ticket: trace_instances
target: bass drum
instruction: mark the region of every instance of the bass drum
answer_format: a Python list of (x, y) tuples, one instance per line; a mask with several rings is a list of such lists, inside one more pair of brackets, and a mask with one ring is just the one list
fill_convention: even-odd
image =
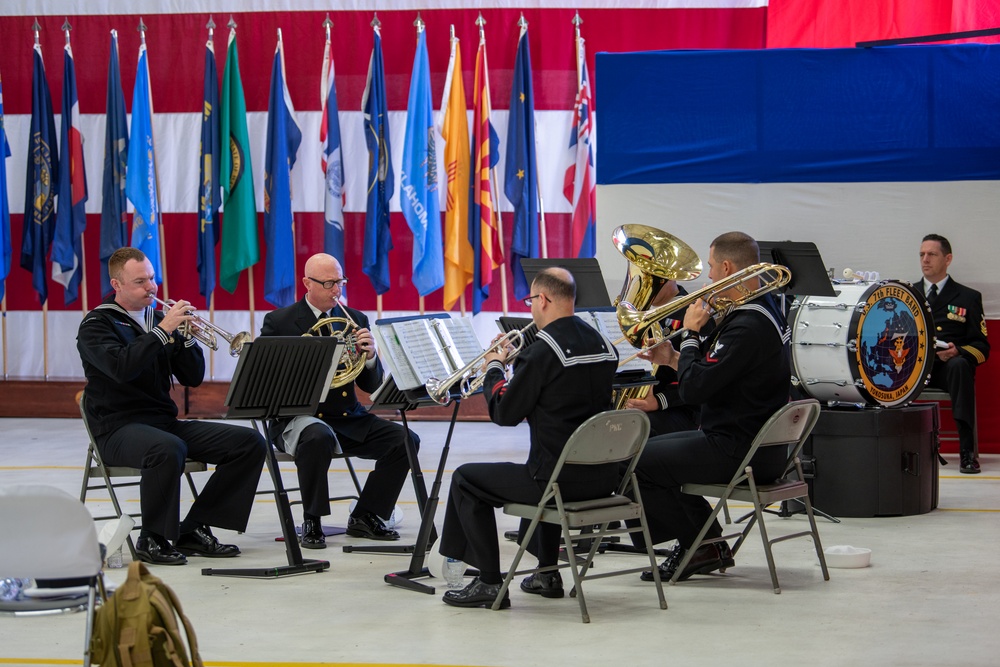
[(933, 364), (931, 313), (924, 297), (907, 282), (888, 280), (878, 282), (835, 285), (837, 297), (801, 297), (795, 301), (789, 318), (793, 323), (791, 351), (792, 355), (793, 383), (801, 386), (807, 394), (832, 406), (841, 405), (896, 407), (906, 405), (917, 397), (929, 378)]

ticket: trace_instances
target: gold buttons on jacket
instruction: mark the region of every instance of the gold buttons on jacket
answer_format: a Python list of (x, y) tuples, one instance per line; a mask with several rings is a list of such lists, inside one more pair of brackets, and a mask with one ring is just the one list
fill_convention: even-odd
[(348, 392), (347, 391), (343, 391), (341, 396), (346, 398), (348, 396)]

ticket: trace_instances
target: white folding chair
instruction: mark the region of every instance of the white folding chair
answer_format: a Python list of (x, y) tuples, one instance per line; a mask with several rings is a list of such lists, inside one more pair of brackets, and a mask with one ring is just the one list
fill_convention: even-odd
[(60, 489), (43, 485), (16, 485), (0, 488), (0, 535), (5, 536), (0, 543), (0, 577), (30, 579), (85, 579), (87, 588), (84, 652), (83, 666), (90, 666), (90, 641), (93, 629), (98, 590), (103, 602), (105, 598), (102, 570), (103, 558), (93, 518), (88, 510), (75, 498)]
[[(700, 546), (738, 538), (732, 550), (733, 554), (737, 553), (756, 523), (759, 527), (774, 591), (777, 595), (781, 592), (773, 560), (772, 544), (797, 537), (811, 536), (826, 581), (830, 579), (799, 457), (802, 447), (819, 418), (821, 406), (814, 398), (789, 403), (779, 409), (762, 427), (752, 443), (749, 451), (728, 484), (682, 484), (682, 493), (718, 498), (718, 502), (692, 545), (687, 551), (669, 582), (675, 584)], [(803, 503), (811, 529), (769, 539), (764, 520), (764, 510), (769, 505), (789, 500), (798, 500)], [(719, 513), (730, 499), (749, 502), (753, 505), (753, 511), (742, 533), (735, 533), (705, 540), (706, 535)], [(760, 448), (772, 446), (785, 447), (788, 453), (782, 476), (769, 484), (757, 484), (750, 461)], [(790, 478), (794, 471), (797, 477)]]
[[(492, 607), (497, 611), (515, 575), (570, 568), (574, 583), (574, 591), (578, 599), (583, 622), (588, 624), (590, 620), (583, 592), (583, 581), (640, 572), (652, 566), (660, 608), (668, 609), (659, 575), (634, 470), (649, 435), (649, 418), (640, 410), (612, 410), (595, 415), (580, 425), (567, 441), (537, 505), (509, 503), (504, 506), (504, 513), (532, 520), (529, 526)], [(616, 492), (612, 495), (585, 500), (565, 501), (560, 492), (558, 477), (564, 465), (598, 465), (617, 462), (628, 462), (628, 467)], [(626, 534), (642, 532), (650, 565), (591, 574), (590, 568), (605, 536)], [(568, 563), (517, 572), (517, 567), (539, 522), (561, 525)], [(579, 563), (573, 546), (582, 543), (589, 546), (587, 558)], [(575, 533), (569, 531), (600, 526), (595, 532)], [(638, 521), (639, 526), (625, 527), (626, 520)], [(610, 529), (608, 524), (617, 520), (623, 527)], [(632, 492), (636, 500), (629, 499), (625, 492)]]

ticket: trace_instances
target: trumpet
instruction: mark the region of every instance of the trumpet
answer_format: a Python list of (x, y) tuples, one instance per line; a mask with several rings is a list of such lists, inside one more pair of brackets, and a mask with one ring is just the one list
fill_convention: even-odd
[[(245, 343), (250, 342), (251, 336), (249, 332), (240, 332), (233, 335), (207, 320), (189, 310), (186, 314), (191, 315), (193, 319), (183, 322), (178, 328), (178, 332), (184, 336), (192, 338), (214, 351), (218, 351), (218, 344), (217, 337), (221, 337), (229, 343), (229, 351), (231, 356), (235, 357), (239, 356)], [(167, 309), (171, 308), (174, 304), (158, 299), (152, 291), (148, 295), (155, 302), (163, 306)]]
[(492, 352), (512, 344), (514, 348), (507, 356), (508, 362), (515, 358), (525, 347), (526, 335), (536, 326), (533, 322), (521, 329), (508, 332), (496, 340), (479, 355), (464, 366), (444, 379), (430, 378), (426, 381), (425, 386), (431, 399), (440, 405), (447, 405), (450, 400), (450, 392), (452, 387), (459, 382), (461, 398), (466, 398), (480, 389), (485, 381), (485, 373), (479, 373), (473, 376), (473, 372)]
[[(625, 300), (617, 304), (617, 316), (623, 335), (634, 347), (642, 349), (648, 332), (652, 326), (674, 311), (688, 306), (699, 300), (703, 300), (710, 304), (715, 311), (714, 316), (719, 319), (723, 318), (735, 308), (762, 295), (787, 285), (791, 279), (791, 272), (786, 266), (768, 263), (760, 263), (745, 268), (693, 292), (675, 299), (661, 306), (644, 311), (637, 309)], [(737, 297), (723, 297), (722, 293), (736, 287), (739, 293)], [(756, 288), (750, 289), (743, 284), (752, 279), (759, 279), (760, 283)], [(669, 340), (684, 330), (679, 329), (661, 341)]]

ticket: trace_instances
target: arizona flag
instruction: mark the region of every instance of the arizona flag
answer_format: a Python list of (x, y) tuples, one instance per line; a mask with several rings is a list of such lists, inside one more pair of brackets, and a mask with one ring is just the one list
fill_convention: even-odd
[(152, 125), (152, 100), (146, 46), (144, 41), (140, 46), (132, 109), (132, 119), (126, 179), (126, 193), (135, 208), (131, 245), (144, 253), (152, 265), (156, 281), (161, 283), (163, 275), (160, 260), (159, 227), (161, 223), (157, 182), (155, 149)]
[(64, 301), (67, 306), (79, 297), (79, 286), (83, 275), (82, 235), (86, 228), (85, 204), (88, 198), (83, 151), (83, 139), (79, 123), (79, 107), (75, 74), (75, 65), (71, 45), (67, 43), (64, 48), (64, 69), (61, 135), (62, 160), (60, 164), (59, 192), (55, 231), (52, 247), (52, 278), (65, 287)]
[[(324, 252), (338, 259), (343, 271), (345, 262), (344, 251), (344, 174), (338, 104), (337, 99), (331, 41), (328, 34), (324, 50), (321, 80), (321, 114), (320, 141), (322, 145), (322, 168), (325, 180), (324, 197)], [(342, 287), (342, 301), (344, 294)]]
[(594, 257), (596, 252), (596, 199), (594, 153), (592, 145), (593, 131), (593, 100), (590, 87), (584, 41), (581, 37), (578, 44), (577, 58), (580, 75), (579, 87), (575, 103), (569, 147), (573, 161), (570, 167), (566, 170), (564, 182), (564, 195), (573, 206), (570, 250), (578, 257)]
[(471, 149), (472, 175), (470, 179), (469, 236), (474, 251), (473, 314), (481, 312), (483, 302), (488, 298), (493, 271), (501, 265), (503, 258), (494, 216), (490, 172), (499, 159), (499, 140), (491, 121), (491, 110), (485, 38), (481, 30), (475, 68), (473, 114), (473, 145)]

